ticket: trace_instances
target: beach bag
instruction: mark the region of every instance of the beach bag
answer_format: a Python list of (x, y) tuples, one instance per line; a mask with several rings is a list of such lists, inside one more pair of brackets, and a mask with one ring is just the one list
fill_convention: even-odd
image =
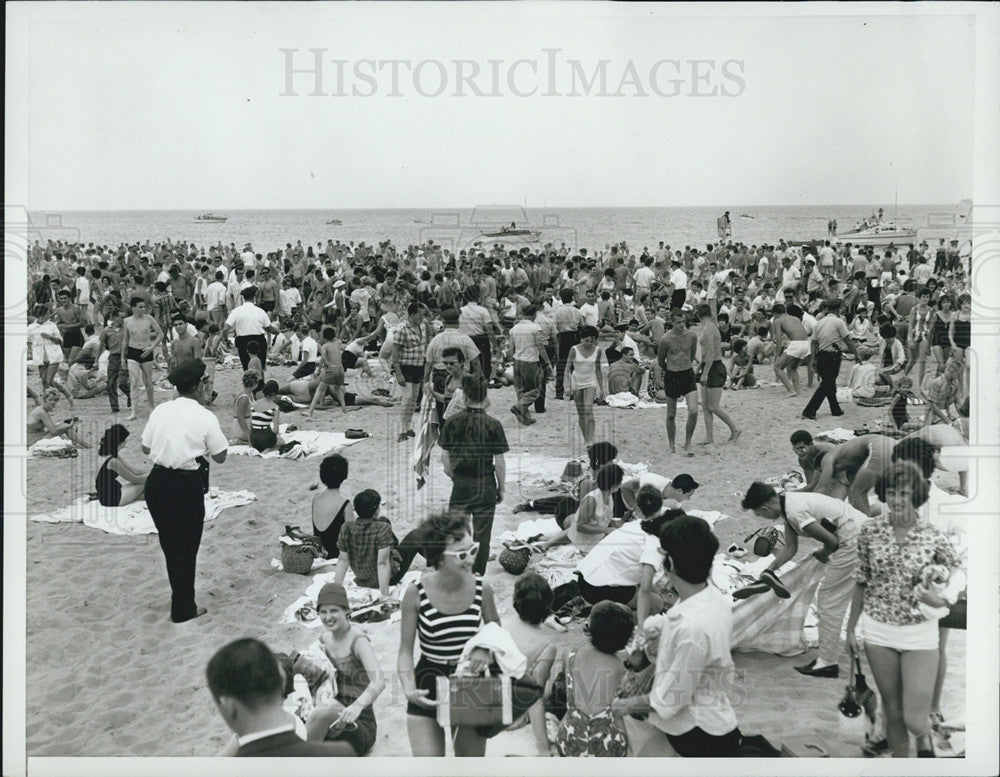
[(350, 428), (345, 431), (345, 437), (348, 439), (362, 439), (368, 437), (368, 433), (360, 429)]
[(324, 558), (326, 555), (323, 549), (321, 538), (312, 535), (308, 535), (293, 527), (285, 525), (285, 536), (295, 541), (299, 544), (291, 544), (281, 543), (281, 561), (284, 571), (297, 574), (305, 575), (310, 573), (314, 558)]
[(437, 698), (439, 702), (437, 709), (437, 723), (444, 728), (463, 726), (475, 727), (480, 736), (490, 738), (501, 732), (521, 717), (543, 694), (542, 687), (530, 681), (515, 679), (508, 675), (492, 674), (488, 668), (486, 676), (440, 676), (436, 678)]
[(531, 554), (530, 548), (523, 542), (504, 543), (504, 548), (500, 553), (498, 557), (498, 561), (505, 571), (513, 575), (519, 575), (523, 573), (527, 567)]

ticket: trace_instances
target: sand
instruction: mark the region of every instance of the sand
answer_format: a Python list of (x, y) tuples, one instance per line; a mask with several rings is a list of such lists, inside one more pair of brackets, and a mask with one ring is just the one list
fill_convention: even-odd
[[(305, 577), (275, 570), (269, 562), (280, 554), (277, 539), (286, 524), (310, 527), (311, 484), (318, 481), (318, 462), (233, 457), (212, 469), (212, 483), (225, 490), (249, 489), (259, 497), (254, 504), (226, 511), (205, 527), (197, 575), (198, 602), (209, 609), (209, 615), (179, 626), (168, 622), (169, 588), (156, 535), (121, 538), (79, 525), (27, 524), (27, 753), (31, 756), (211, 756), (230, 736), (207, 691), (203, 668), (216, 648), (241, 635), (261, 638), (277, 651), (304, 647), (316, 639), (317, 630), (278, 622), (283, 611), (309, 584)], [(647, 462), (652, 471), (672, 475), (687, 471), (703, 485), (689, 506), (729, 514), (714, 526), (723, 548), (741, 540), (761, 522), (740, 510), (738, 497), (752, 480), (782, 473), (796, 464), (787, 439), (797, 427), (817, 432), (840, 425), (847, 428), (882, 417), (883, 411), (845, 403), (846, 416), (833, 420), (824, 407), (817, 423), (798, 419), (807, 397), (785, 399), (781, 387), (724, 393), (723, 406), (745, 430), (738, 443), (699, 447), (694, 458), (667, 452), (663, 409), (615, 410), (597, 407), (598, 439), (613, 439), (624, 461)], [(836, 707), (846, 685), (844, 657), (839, 681), (801, 677), (792, 668), (813, 656), (786, 658), (763, 654), (734, 654), (739, 679), (733, 700), (743, 732), (764, 734), (777, 745), (786, 734), (820, 734), (837, 754), (857, 756), (863, 734), (859, 724), (840, 717)], [(332, 431), (361, 426), (373, 436), (347, 451), (352, 470), (343, 490), (349, 495), (376, 487), (399, 537), (431, 509), (445, 506), (451, 489), (436, 452), (428, 484), (418, 492), (410, 463), (413, 441), (397, 444), (399, 412), (370, 406), (344, 416), (338, 411), (319, 412), (312, 421), (294, 417), (300, 427)], [(547, 456), (582, 456), (583, 444), (571, 404), (552, 401), (533, 427), (520, 427), (509, 412), (514, 389), (491, 390), (492, 414), (503, 422), (512, 451)], [(53, 510), (92, 490), (99, 459), (93, 449), (74, 459), (35, 459), (28, 462), (27, 493), (28, 515)], [(360, 626), (371, 638), (389, 682), (375, 706), (380, 731), (373, 756), (409, 755), (403, 695), (395, 676), (398, 630), (396, 623)], [(952, 632), (944, 707), (947, 715), (964, 712), (965, 632)], [(498, 507), (493, 536), (536, 514), (512, 515), (514, 504), (539, 493), (519, 489), (517, 468), (510, 468), (506, 500)], [(217, 373), (218, 414), (226, 433), (232, 432), (232, 402), (238, 390), (239, 369)], [(111, 422), (106, 396), (77, 402), (91, 440)], [(529, 728), (491, 739), (487, 755), (534, 754)], [(513, 578), (492, 561), (487, 571), (502, 613), (510, 613)], [(134, 422), (123, 421), (134, 432), (125, 453), (135, 458), (147, 410)], [(577, 623), (567, 634), (552, 633), (554, 643), (569, 647), (585, 640)], [(716, 439), (727, 440), (729, 431), (716, 420)], [(273, 368), (274, 377), (285, 379), (292, 368)], [(644, 735), (642, 726), (631, 726), (636, 742)], [(694, 440), (704, 439), (702, 419)]]

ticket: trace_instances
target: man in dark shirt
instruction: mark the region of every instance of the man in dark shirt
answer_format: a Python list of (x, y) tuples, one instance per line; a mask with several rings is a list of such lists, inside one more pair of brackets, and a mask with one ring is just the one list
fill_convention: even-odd
[(444, 452), (443, 459), (445, 473), (454, 480), (449, 508), (472, 516), (473, 539), (479, 546), (473, 566), (474, 574), (484, 575), (490, 551), (490, 540), (496, 504), (503, 500), (506, 474), (504, 455), (509, 449), (503, 428), (499, 421), (484, 412), (488, 384), (483, 376), (476, 374), (464, 377), (462, 386), (467, 409), (445, 422), (439, 443)]

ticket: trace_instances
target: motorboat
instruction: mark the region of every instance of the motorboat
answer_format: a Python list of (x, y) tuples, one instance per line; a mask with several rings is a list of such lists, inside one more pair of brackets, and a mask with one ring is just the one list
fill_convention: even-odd
[(743, 214), (739, 214), (739, 218), (744, 219), (756, 219), (756, 217), (748, 214), (742, 213)]
[(511, 227), (502, 227), (499, 231), (493, 232), (482, 232), (483, 237), (518, 242), (524, 242), (529, 243), (538, 242), (541, 234), (540, 231), (525, 229), (519, 229), (512, 225)]
[(227, 221), (228, 216), (222, 216), (211, 213), (206, 213), (195, 217), (198, 222), (212, 222), (223, 223)]
[(892, 222), (880, 221), (868, 228), (841, 233), (836, 236), (841, 242), (847, 242), (859, 246), (887, 246), (891, 244), (899, 245), (914, 241), (917, 236), (917, 230), (913, 228), (898, 227)]
[(342, 225), (342, 221), (339, 219), (333, 219), (326, 222), (327, 225)]

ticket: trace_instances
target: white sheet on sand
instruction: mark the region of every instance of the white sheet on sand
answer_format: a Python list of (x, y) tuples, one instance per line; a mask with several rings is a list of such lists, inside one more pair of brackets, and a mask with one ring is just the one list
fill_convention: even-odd
[(59, 451), (71, 449), (74, 444), (66, 437), (58, 436), (60, 437), (44, 438), (38, 441), (28, 449), (29, 454), (41, 456)]
[[(296, 613), (303, 608), (314, 608), (316, 598), (323, 586), (335, 580), (336, 572), (332, 571), (313, 575), (307, 589), (283, 612), (280, 623), (295, 623), (310, 627), (322, 626), (319, 617), (304, 622), (296, 617)], [(379, 590), (359, 586), (354, 583), (353, 571), (348, 571), (343, 582), (352, 611), (370, 604), (381, 598)], [(418, 581), (423, 573), (414, 570), (405, 574), (398, 584), (389, 588), (389, 598), (401, 599), (408, 586)], [(384, 623), (394, 623), (400, 620), (400, 612), (397, 608)]]
[(609, 406), (615, 408), (640, 409), (661, 408), (665, 407), (665, 403), (660, 403), (648, 400), (642, 400), (633, 394), (627, 391), (609, 395), (605, 398)]
[(279, 428), (281, 436), (288, 442), (299, 442), (297, 446), (283, 454), (275, 448), (262, 453), (249, 445), (231, 445), (228, 450), (230, 455), (245, 455), (262, 458), (286, 458), (291, 459), (312, 458), (321, 458), (337, 452), (366, 438), (348, 439), (343, 432), (323, 432), (312, 430), (299, 430), (286, 432), (287, 424), (281, 424)]
[[(56, 523), (73, 522), (100, 529), (110, 534), (127, 535), (150, 534), (157, 531), (145, 502), (137, 502), (121, 507), (104, 507), (96, 500), (90, 500), (86, 497), (82, 497), (70, 505), (54, 513), (33, 516), (31, 520), (37, 522)], [(256, 495), (246, 490), (235, 492), (220, 491), (217, 497), (205, 496), (205, 521), (214, 520), (224, 509), (248, 504), (256, 500)]]
[(833, 442), (840, 443), (854, 439), (855, 435), (853, 431), (841, 427), (837, 427), (832, 429), (821, 432), (814, 436), (818, 439), (828, 440)]

